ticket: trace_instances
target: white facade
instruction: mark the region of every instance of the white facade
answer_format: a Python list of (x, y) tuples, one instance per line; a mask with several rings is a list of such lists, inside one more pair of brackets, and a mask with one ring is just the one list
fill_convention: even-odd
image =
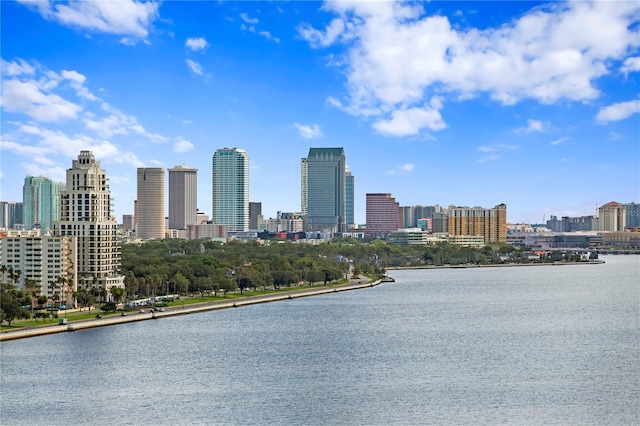
[(84, 289), (95, 287), (107, 289), (114, 286), (124, 288), (124, 278), (120, 271), (121, 265), (120, 248), (117, 238), (118, 225), (115, 218), (111, 216), (111, 199), (105, 171), (100, 166), (91, 151), (81, 151), (77, 160), (73, 160), (72, 167), (66, 171), (66, 189), (61, 196), (61, 220), (54, 222), (54, 236), (77, 236), (77, 280), (79, 288)]
[(135, 216), (136, 224), (136, 237), (143, 239), (163, 239), (165, 236), (165, 172), (163, 168), (137, 168), (137, 199)]
[[(17, 284), (17, 288), (22, 289), (26, 288), (26, 280), (34, 280), (37, 295), (46, 295), (51, 299), (54, 293), (60, 294), (63, 304), (70, 305), (73, 299), (72, 293), (77, 290), (77, 237), (31, 236), (24, 236), (20, 237), (8, 237), (0, 238), (0, 264), (17, 271), (21, 271)], [(57, 281), (59, 286), (56, 290), (49, 285)], [(67, 284), (59, 282), (59, 278), (64, 278)], [(5, 273), (4, 281), (11, 281)]]
[(169, 219), (168, 229), (186, 230), (188, 225), (192, 225), (197, 224), (197, 169), (192, 168), (185, 166), (176, 166), (172, 169), (169, 169), (169, 203), (168, 205)]
[(249, 158), (246, 151), (236, 148), (224, 148), (217, 150), (213, 156), (212, 165), (212, 223), (227, 225), (229, 233), (249, 231)]

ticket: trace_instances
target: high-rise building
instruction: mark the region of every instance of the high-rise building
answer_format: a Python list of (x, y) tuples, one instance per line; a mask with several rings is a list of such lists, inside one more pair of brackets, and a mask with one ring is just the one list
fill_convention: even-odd
[(307, 217), (308, 205), (308, 163), (307, 158), (302, 158), (301, 161), (301, 213), (303, 217)]
[(129, 214), (124, 214), (122, 218), (122, 232), (126, 234), (127, 233), (133, 232), (135, 228), (134, 223), (135, 219), (133, 215)]
[(633, 202), (624, 204), (625, 214), (625, 227), (629, 228), (630, 227), (640, 227), (640, 204)]
[(302, 203), (302, 211), (305, 223), (305, 232), (346, 232), (346, 158), (343, 148), (310, 148), (308, 158), (303, 158), (301, 163)]
[(212, 220), (214, 224), (226, 224), (229, 233), (249, 231), (249, 158), (246, 151), (238, 148), (223, 148), (215, 151), (212, 161)]
[(599, 213), (599, 231), (611, 232), (614, 231), (624, 231), (626, 215), (625, 214), (625, 206), (617, 202), (613, 201), (599, 207), (598, 211)]
[[(36, 285), (30, 286), (29, 291), (35, 291), (37, 296), (45, 295), (52, 299), (56, 293), (60, 298), (60, 303), (68, 306), (73, 304), (73, 292), (77, 290), (77, 238), (73, 236), (27, 235), (0, 238), (0, 263), (15, 271), (22, 271), (17, 280), (17, 288), (22, 289), (27, 288), (28, 280), (34, 281)], [(39, 233), (35, 229), (27, 232)], [(55, 283), (55, 287), (50, 284)]]
[(500, 204), (490, 209), (478, 207), (460, 207), (450, 206), (448, 213), (448, 234), (454, 236), (460, 235), (473, 236), (483, 236), (485, 243), (499, 242), (506, 243), (506, 214), (507, 206), (504, 204)]
[(172, 169), (169, 169), (169, 203), (168, 207), (169, 215), (168, 229), (187, 229), (187, 225), (193, 225), (197, 224), (197, 169), (192, 168), (185, 166), (176, 166)]
[(259, 230), (259, 223), (262, 219), (262, 207), (261, 202), (249, 202), (249, 228), (252, 230)]
[(351, 225), (355, 224), (354, 211), (354, 196), (355, 184), (354, 177), (350, 171), (350, 169), (346, 165), (345, 178), (345, 187), (346, 195), (345, 200), (346, 216), (346, 223), (347, 227)]
[(414, 206), (401, 206), (401, 212), (402, 228), (414, 228), (418, 226), (418, 220), (425, 218), (432, 218), (434, 213), (443, 211), (439, 205), (432, 206), (428, 206), (416, 205)]
[(60, 219), (60, 193), (65, 190), (65, 183), (54, 182), (48, 178), (40, 176), (36, 177), (28, 175), (25, 179), (23, 189), (23, 217), (25, 229), (30, 230), (30, 229), (39, 228), (44, 232), (52, 227), (53, 221)]
[(66, 171), (66, 189), (61, 195), (61, 220), (53, 223), (54, 236), (75, 236), (77, 240), (77, 280), (79, 289), (87, 289), (93, 287), (102, 288), (108, 291), (112, 287), (124, 288), (124, 277), (121, 273), (121, 255), (117, 232), (118, 225), (115, 217), (111, 217), (111, 197), (105, 170), (103, 170), (91, 151), (82, 150), (77, 160), (72, 160), (72, 167)]
[(163, 168), (137, 168), (137, 197), (135, 217), (136, 223), (136, 237), (143, 239), (163, 239), (165, 235), (165, 171)]
[(400, 207), (398, 202), (388, 193), (368, 193), (366, 196), (366, 224), (365, 235), (372, 237), (386, 237), (390, 233), (398, 231), (401, 225), (400, 212)]
[(444, 210), (442, 211), (432, 213), (432, 233), (448, 233), (448, 212)]
[(2, 201), (4, 202), (0, 202), (0, 228), (15, 229), (23, 227), (23, 202), (6, 202)]

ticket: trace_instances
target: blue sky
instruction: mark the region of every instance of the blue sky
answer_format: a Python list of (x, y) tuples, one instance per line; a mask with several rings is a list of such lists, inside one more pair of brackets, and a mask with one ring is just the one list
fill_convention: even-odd
[(640, 202), (640, 5), (636, 2), (353, 2), (142, 2), (123, 0), (98, 2), (1, 2), (2, 95), (1, 100), (1, 200), (20, 202), (25, 175), (42, 175), (60, 181), (81, 149), (91, 149), (109, 175), (116, 219), (134, 211), (136, 167), (172, 167), (181, 163), (198, 169), (198, 208), (211, 214), (211, 157), (218, 147), (244, 148), (250, 156), (250, 199), (262, 203), (265, 217), (274, 217), (277, 211), (300, 211), (300, 161), (311, 147), (344, 147), (348, 164), (355, 177), (356, 222), (365, 223), (365, 193), (390, 192), (400, 204), (491, 206), (506, 203), (509, 222), (542, 222), (543, 217), (589, 215), (607, 201)]

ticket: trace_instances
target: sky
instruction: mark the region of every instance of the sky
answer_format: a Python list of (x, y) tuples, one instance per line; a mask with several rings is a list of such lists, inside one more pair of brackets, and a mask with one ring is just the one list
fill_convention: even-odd
[(545, 218), (596, 214), (596, 206), (612, 201), (640, 202), (640, 3), (620, 1), (576, 2), (394, 2), (372, 1), (283, 2), (170, 1), (165, 2), (124, 0), (95, 2), (0, 1), (2, 77), (0, 104), (0, 200), (21, 202), (24, 177), (38, 174), (60, 182), (81, 150), (91, 150), (108, 174), (117, 221), (134, 210), (137, 168), (185, 165), (198, 169), (198, 209), (211, 214), (211, 160), (216, 149), (237, 147), (248, 151), (250, 162), (250, 200), (261, 203), (264, 217), (300, 210), (300, 159), (307, 156), (310, 147), (344, 147), (348, 166), (355, 177), (355, 221), (365, 223), (366, 193), (391, 193), (400, 205), (480, 206), (489, 208), (505, 202), (509, 223), (541, 223)]

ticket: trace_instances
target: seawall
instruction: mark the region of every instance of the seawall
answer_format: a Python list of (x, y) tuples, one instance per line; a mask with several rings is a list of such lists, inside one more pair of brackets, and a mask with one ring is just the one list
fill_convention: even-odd
[(353, 279), (351, 283), (337, 286), (317, 287), (256, 296), (248, 296), (235, 299), (180, 306), (167, 307), (161, 312), (156, 311), (152, 312), (146, 311), (142, 313), (129, 313), (125, 316), (113, 316), (73, 322), (63, 325), (51, 325), (3, 331), (0, 335), (0, 342), (24, 338), (65, 332), (69, 332), (98, 327), (155, 319), (221, 309), (225, 309), (278, 301), (353, 290), (376, 286), (380, 284), (380, 280), (362, 283)]

